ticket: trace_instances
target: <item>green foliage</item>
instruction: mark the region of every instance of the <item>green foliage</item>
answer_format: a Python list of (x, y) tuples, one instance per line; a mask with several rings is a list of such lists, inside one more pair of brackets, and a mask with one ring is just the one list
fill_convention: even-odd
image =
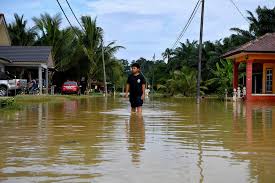
[[(197, 82), (196, 81), (197, 76), (197, 72), (187, 67), (184, 67), (180, 70), (176, 70), (172, 73), (171, 74), (172, 78), (167, 81), (166, 86), (167, 92), (172, 95), (179, 94), (181, 94), (185, 96), (195, 96), (196, 92), (196, 86)], [(207, 86), (201, 86), (201, 94), (204, 94), (203, 90), (207, 90)]]
[(14, 98), (1, 98), (0, 101), (0, 107), (4, 107), (13, 105), (14, 103)]
[(74, 60), (70, 59), (75, 55), (77, 48), (77, 42), (76, 37), (73, 30), (71, 28), (67, 28), (62, 30), (60, 29), (61, 25), (62, 19), (60, 14), (57, 14), (52, 17), (49, 14), (45, 13), (46, 14), (41, 14), (39, 18), (35, 17), (33, 19), (35, 25), (33, 28), (37, 33), (37, 39), (35, 45), (37, 45), (44, 46), (42, 45), (52, 46), (52, 55), (54, 59), (55, 63), (55, 68), (60, 71), (65, 71), (69, 69), (73, 64)]
[(265, 6), (263, 7), (258, 6), (256, 10), (256, 15), (254, 15), (251, 11), (247, 11), (248, 15), (247, 19), (249, 22), (250, 23), (249, 30), (244, 30), (237, 28), (232, 28), (231, 30), (235, 31), (237, 34), (237, 35), (241, 35), (244, 39), (249, 40), (251, 40), (255, 38), (263, 35), (267, 33), (275, 32), (275, 6), (273, 9), (269, 9), (266, 7)]
[(212, 74), (213, 72), (214, 77), (210, 79), (206, 82), (209, 85), (211, 85), (215, 83), (217, 86), (217, 93), (222, 95), (225, 93), (225, 89), (226, 90), (230, 92), (232, 91), (232, 87), (233, 71), (233, 65), (231, 61), (227, 60), (221, 60), (221, 61), (216, 63), (216, 67), (215, 69), (211, 69)]
[(4, 109), (7, 110), (20, 109), (20, 106), (15, 102), (14, 98), (10, 97), (1, 97), (0, 100), (0, 110)]
[(8, 25), (8, 29), (9, 33), (12, 43), (12, 45), (25, 46), (34, 44), (35, 40), (36, 33), (33, 28), (30, 29), (26, 27), (27, 25), (27, 20), (24, 20), (24, 16), (22, 14), (21, 18), (18, 14), (14, 14), (15, 21), (12, 23)]
[[(97, 26), (97, 21), (89, 16), (81, 16), (81, 22), (84, 30), (80, 30), (76, 28), (61, 28), (62, 19), (60, 14), (52, 16), (45, 13), (33, 18), (34, 24), (33, 28), (27, 28), (27, 22), (23, 16), (15, 15), (15, 21), (8, 25), (13, 45), (37, 45), (52, 46), (52, 54), (54, 58), (56, 70), (66, 76), (66, 79), (80, 80), (81, 77), (86, 77), (89, 81), (93, 80), (102, 81), (103, 77), (102, 50), (105, 59), (107, 82), (115, 84), (117, 88), (123, 88), (130, 70), (130, 62), (126, 60), (120, 60), (115, 57), (116, 52), (124, 47), (118, 46), (113, 42), (104, 45), (104, 32), (102, 28)], [(225, 89), (232, 90), (232, 62), (219, 59), (222, 54), (269, 32), (275, 32), (275, 6), (272, 10), (265, 7), (258, 7), (255, 14), (249, 11), (247, 12), (250, 25), (248, 30), (243, 30), (239, 28), (232, 28), (233, 34), (228, 37), (213, 42), (207, 41), (203, 43), (202, 72), (202, 81), (201, 86), (202, 94), (220, 93), (222, 95)], [(174, 49), (166, 48), (162, 54), (163, 59), (155, 61), (149, 60), (142, 58), (132, 61), (140, 64), (142, 72), (146, 79), (148, 84), (153, 85), (154, 90), (158, 90), (173, 95), (180, 94), (186, 96), (194, 96), (196, 91), (198, 52), (198, 45), (197, 41), (191, 41), (187, 40)]]

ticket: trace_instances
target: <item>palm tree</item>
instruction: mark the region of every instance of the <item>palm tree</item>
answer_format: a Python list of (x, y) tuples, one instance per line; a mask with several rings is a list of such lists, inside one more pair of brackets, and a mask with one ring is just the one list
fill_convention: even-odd
[(17, 45), (24, 46), (31, 45), (34, 43), (36, 34), (34, 30), (33, 29), (29, 29), (25, 26), (27, 25), (27, 20), (24, 20), (24, 16), (19, 16), (18, 14), (14, 14), (15, 21), (8, 25), (8, 30), (11, 38), (12, 44), (13, 45)]
[(168, 48), (162, 53), (163, 58), (166, 59), (167, 59), (167, 60), (169, 64), (170, 59), (173, 54), (173, 50)]
[(249, 40), (255, 39), (255, 38), (271, 32), (275, 32), (275, 7), (272, 9), (268, 9), (268, 8), (264, 6), (262, 9), (259, 5), (258, 8), (256, 10), (256, 15), (254, 15), (251, 11), (247, 11), (248, 15), (249, 15), (247, 18), (250, 24), (249, 26), (249, 30), (244, 30), (237, 28), (232, 28), (231, 30), (235, 31), (238, 34), (248, 39)]
[[(177, 94), (181, 94), (185, 96), (194, 96), (196, 93), (196, 84), (197, 72), (194, 70), (185, 66), (180, 70), (175, 70), (175, 71), (171, 73), (172, 77), (172, 78), (167, 81), (166, 87), (168, 91), (171, 95)], [(203, 90), (207, 90), (207, 87), (202, 85), (201, 88), (201, 94), (204, 94)]]
[[(102, 75), (103, 70), (102, 61), (102, 51), (103, 49), (105, 62), (106, 67), (111, 69), (114, 63), (114, 54), (120, 49), (125, 47), (120, 46), (116, 46), (114, 41), (110, 43), (106, 46), (103, 45), (103, 29), (99, 27), (97, 27), (96, 20), (96, 19), (92, 20), (90, 16), (82, 16), (81, 19), (83, 25), (84, 31), (81, 36), (81, 42), (84, 52), (87, 56), (89, 60), (89, 70), (87, 74), (88, 78), (88, 83), (92, 83), (91, 82), (92, 79), (96, 79), (101, 80), (103, 73)], [(90, 85), (88, 85), (88, 88), (90, 88)], [(107, 70), (108, 73), (108, 69)]]
[(87, 75), (88, 79), (88, 88), (90, 88), (90, 85), (92, 78), (95, 78), (98, 66), (97, 64), (101, 56), (101, 44), (103, 37), (103, 32), (102, 28), (96, 26), (96, 19), (92, 20), (90, 16), (82, 16), (81, 19), (83, 25), (84, 31), (81, 36), (81, 42), (84, 52), (87, 56), (89, 61), (88, 66), (89, 67)]
[(55, 48), (57, 48), (56, 45), (60, 43), (58, 42), (60, 37), (61, 31), (60, 29), (62, 21), (62, 18), (60, 14), (57, 14), (52, 17), (47, 13), (43, 14), (41, 14), (39, 18), (35, 17), (33, 17), (33, 20), (35, 24), (34, 29), (39, 33), (39, 37), (37, 43), (38, 44), (44, 44), (53, 46), (53, 52), (56, 52)]
[(180, 46), (176, 48), (173, 52), (173, 56), (168, 64), (167, 69), (170, 70), (179, 70), (184, 66), (188, 66), (194, 68), (195, 68), (197, 64), (197, 58), (198, 46), (197, 41), (192, 41), (191, 43), (188, 39), (185, 43), (180, 43)]
[[(101, 47), (101, 51), (103, 50), (104, 54), (105, 66), (106, 70), (107, 80), (113, 83), (119, 83), (123, 74), (123, 67), (121, 63), (114, 57), (114, 54), (120, 49), (125, 47), (115, 45), (115, 41), (111, 41), (107, 46), (103, 46), (103, 49)], [(96, 61), (96, 65), (97, 67), (95, 73), (95, 78), (98, 80), (102, 80), (103, 72), (102, 53), (99, 53), (98, 59)]]
[(72, 62), (74, 61), (72, 58), (75, 53), (76, 48), (77, 50), (78, 41), (74, 31), (77, 31), (70, 28), (68, 28), (61, 30), (61, 27), (62, 19), (60, 14), (57, 14), (52, 17), (47, 13), (43, 14), (41, 14), (39, 18), (35, 17), (33, 18), (34, 24), (35, 22), (34, 30), (36, 30), (38, 34), (38, 38), (35, 44), (37, 45), (46, 46), (52, 46), (52, 55), (54, 59), (55, 63), (55, 66), (57, 70), (64, 71), (68, 69), (73, 65)]

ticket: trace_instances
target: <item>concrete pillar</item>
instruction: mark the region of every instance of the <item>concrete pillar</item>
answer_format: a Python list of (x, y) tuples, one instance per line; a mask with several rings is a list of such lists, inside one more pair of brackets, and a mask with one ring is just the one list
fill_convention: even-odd
[(237, 89), (238, 87), (238, 71), (239, 63), (238, 62), (234, 62), (233, 73), (233, 89)]
[(46, 90), (46, 94), (48, 94), (49, 80), (48, 67), (45, 71), (45, 80)]
[(42, 85), (42, 68), (40, 65), (38, 69), (38, 73), (39, 79), (38, 77), (39, 81), (39, 94), (42, 94), (43, 85), (42, 87), (43, 83)]
[(253, 62), (252, 60), (248, 60), (246, 63), (246, 94), (247, 100), (250, 100), (252, 96), (252, 78), (253, 66)]

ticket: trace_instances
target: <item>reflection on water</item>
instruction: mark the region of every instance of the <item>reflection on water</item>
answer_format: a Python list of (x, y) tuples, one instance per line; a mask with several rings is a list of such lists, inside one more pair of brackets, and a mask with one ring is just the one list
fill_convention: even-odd
[(131, 114), (128, 101), (118, 98), (95, 98), (91, 99), (70, 100), (59, 103), (26, 104), (24, 110), (12, 112), (1, 112), (0, 119), (0, 182), (115, 182), (200, 182), (275, 182), (275, 105), (266, 103), (262, 104), (250, 104), (210, 101), (205, 101), (200, 105), (196, 105), (194, 101), (181, 99), (160, 99), (145, 103), (142, 115)]
[(131, 153), (132, 158), (132, 162), (138, 164), (140, 160), (140, 154), (143, 149), (144, 151), (145, 137), (145, 129), (144, 125), (143, 116), (139, 114), (135, 114), (135, 113), (130, 116), (129, 122), (126, 121), (126, 127), (128, 140), (129, 146), (128, 148)]

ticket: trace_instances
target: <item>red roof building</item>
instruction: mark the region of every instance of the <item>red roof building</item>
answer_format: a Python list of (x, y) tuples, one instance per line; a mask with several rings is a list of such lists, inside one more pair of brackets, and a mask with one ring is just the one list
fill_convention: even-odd
[(246, 63), (246, 100), (249, 101), (269, 100), (275, 101), (275, 40), (275, 33), (268, 33), (256, 39), (245, 44), (234, 50), (230, 51), (226, 53), (221, 57), (232, 60), (234, 65), (233, 76), (233, 87), (235, 90), (239, 86), (238, 73), (239, 63)]

